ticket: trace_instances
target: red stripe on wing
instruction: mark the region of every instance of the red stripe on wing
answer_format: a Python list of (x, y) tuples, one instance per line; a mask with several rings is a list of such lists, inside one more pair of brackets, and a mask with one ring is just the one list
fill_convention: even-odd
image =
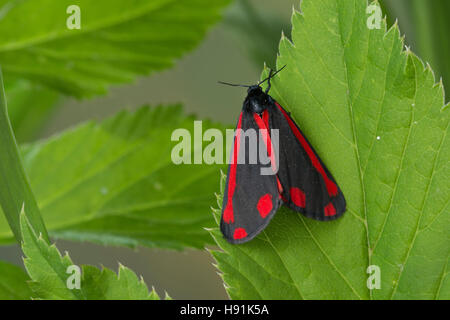
[(264, 117), (262, 117), (264, 124), (267, 129), (269, 128), (269, 114), (267, 110), (264, 110), (262, 116)]
[(254, 119), (260, 130), (259, 130), (263, 138), (263, 140), (266, 144), (266, 149), (271, 162), (271, 166), (274, 172), (277, 172), (276, 168), (276, 164), (274, 155), (274, 151), (273, 147), (269, 133), (268, 124), (268, 111), (264, 110), (262, 119), (258, 114), (254, 113), (253, 114)]
[[(279, 179), (277, 175), (277, 185), (278, 191), (280, 195), (280, 197), (282, 197), (283, 189), (283, 188)], [(282, 200), (286, 201), (285, 199)]]
[(233, 204), (232, 200), (236, 186), (236, 172), (238, 160), (238, 154), (240, 147), (241, 132), (242, 120), (242, 114), (241, 112), (239, 119), (236, 132), (236, 136), (235, 138), (232, 158), (230, 166), (230, 170), (229, 174), (228, 183), (227, 204), (223, 214), (223, 220), (227, 223), (234, 223), (234, 215)]
[(325, 182), (326, 187), (329, 195), (334, 196), (338, 194), (338, 189), (336, 185), (333, 181), (329, 179), (320, 162), (309, 144), (299, 130), (294, 122), (291, 118), (281, 106), (276, 102), (276, 105), (283, 114), (289, 125), (294, 134), (306, 152), (311, 161), (312, 164), (316, 169), (322, 176)]

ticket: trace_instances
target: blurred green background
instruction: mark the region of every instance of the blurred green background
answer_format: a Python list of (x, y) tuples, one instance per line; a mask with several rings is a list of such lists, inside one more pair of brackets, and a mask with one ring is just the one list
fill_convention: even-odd
[[(241, 107), (246, 90), (218, 85), (217, 80), (240, 83), (255, 83), (258, 79), (264, 63), (274, 68), (278, 43), (282, 30), (289, 36), (290, 17), (293, 5), (298, 9), (299, 0), (240, 0), (234, 2), (226, 11), (224, 19), (210, 30), (205, 40), (193, 51), (183, 57), (172, 69), (147, 77), (142, 77), (132, 84), (112, 87), (108, 95), (81, 101), (71, 98), (62, 99), (58, 108), (51, 113), (48, 121), (35, 137), (26, 136), (18, 138), (24, 141), (47, 137), (83, 121), (94, 118), (101, 119), (113, 114), (122, 109), (135, 109), (144, 104), (154, 105), (178, 102), (183, 104), (186, 112), (196, 114), (201, 118), (208, 118), (233, 125)], [(106, 247), (91, 244), (57, 241), (60, 251), (69, 250), (73, 260), (80, 264), (104, 265), (116, 270), (119, 261), (143, 276), (147, 284), (154, 286), (159, 293), (169, 292), (174, 299), (222, 299), (227, 297), (221, 280), (212, 264), (213, 260), (207, 252), (190, 250), (179, 252), (142, 248), (136, 250)], [(402, 34), (406, 34), (406, 42), (420, 57), (429, 62), (438, 77), (443, 77), (444, 83), (450, 79), (450, 64), (448, 59), (450, 47), (448, 36), (450, 23), (445, 14), (450, 10), (450, 2), (446, 0), (392, 0), (380, 2), (389, 15), (388, 20), (391, 25), (398, 18)], [(0, 259), (21, 265), (21, 252), (17, 245), (0, 247)]]

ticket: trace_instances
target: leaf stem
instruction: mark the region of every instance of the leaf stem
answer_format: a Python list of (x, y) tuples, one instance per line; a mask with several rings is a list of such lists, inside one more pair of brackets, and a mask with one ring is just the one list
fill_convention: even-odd
[(36, 232), (41, 233), (43, 238), (48, 241), (48, 234), (43, 221), (35, 198), (30, 186), (30, 184), (23, 167), (14, 133), (8, 116), (6, 98), (3, 83), (3, 77), (0, 69), (0, 206), (6, 218), (17, 241), (21, 242), (20, 221), (20, 213), (23, 207), (25, 207), (27, 217)]

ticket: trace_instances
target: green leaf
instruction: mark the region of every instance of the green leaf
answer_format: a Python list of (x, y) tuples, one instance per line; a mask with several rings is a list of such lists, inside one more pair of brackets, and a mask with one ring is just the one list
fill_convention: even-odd
[(8, 113), (16, 139), (19, 143), (32, 141), (42, 128), (51, 114), (55, 109), (57, 105), (56, 103), (60, 97), (57, 92), (25, 80), (18, 80), (5, 84), (5, 88), (8, 104)]
[(30, 285), (33, 291), (33, 298), (45, 299), (80, 300), (152, 300), (160, 298), (153, 289), (150, 293), (142, 278), (140, 279), (129, 269), (120, 264), (118, 275), (108, 269), (104, 268), (101, 270), (91, 266), (83, 266), (81, 272), (80, 285), (79, 289), (75, 288), (69, 289), (68, 283), (72, 283), (70, 277), (75, 274), (67, 268), (74, 265), (67, 253), (62, 257), (55, 245), (49, 245), (42, 237), (37, 235), (23, 212), (20, 218), (23, 243), (22, 244), (22, 249), (26, 257), (24, 263), (32, 281)]
[(5, 214), (0, 216), (0, 220), (4, 223), (3, 228), (14, 234), (16, 240), (20, 240), (20, 231), (19, 214), (22, 207), (26, 206), (28, 218), (32, 221), (34, 227), (43, 235), (44, 239), (48, 239), (47, 231), (41, 217), (40, 212), (23, 166), (16, 140), (11, 125), (8, 115), (2, 75), (0, 70), (0, 211)]
[(401, 30), (407, 34), (406, 40), (421, 56), (425, 61), (429, 61), (438, 76), (442, 76), (444, 85), (448, 88), (450, 81), (450, 64), (448, 58), (450, 54), (450, 42), (447, 35), (450, 31), (450, 22), (447, 16), (450, 9), (450, 3), (445, 0), (424, 1), (420, 0), (391, 0), (385, 1), (385, 5), (391, 18), (399, 17)]
[(30, 279), (24, 270), (17, 266), (13, 265), (0, 261), (0, 300), (22, 300), (31, 299), (32, 293), (27, 283)]
[[(288, 109), (338, 182), (346, 196), (348, 211), (342, 218), (332, 222), (315, 221), (284, 208), (279, 211), (266, 230), (257, 239), (242, 245), (228, 245), (217, 229), (211, 232), (224, 252), (213, 252), (232, 299), (446, 299), (450, 297), (449, 261), (450, 245), (449, 175), (450, 141), (448, 133), (449, 109), (445, 104), (442, 83), (435, 84), (433, 72), (410, 51), (403, 51), (403, 43), (396, 25), (387, 32), (384, 21), (380, 30), (367, 28), (366, 0), (303, 0), (301, 13), (294, 11), (292, 19), (293, 44), (285, 38), (281, 39), (278, 66), (288, 65), (274, 80), (271, 95)], [(366, 269), (371, 265), (380, 266), (381, 288), (368, 290)]]
[[(203, 227), (213, 227), (214, 221), (208, 213), (214, 198), (210, 191), (218, 184), (219, 165), (174, 165), (171, 158), (172, 149), (178, 142), (171, 142), (172, 131), (179, 128), (186, 128), (193, 134), (194, 118), (185, 116), (179, 106), (153, 108), (144, 107), (133, 113), (123, 111), (99, 124), (90, 122), (68, 131), (47, 141), (26, 146), (23, 150), (24, 163), (44, 219), (52, 237), (78, 241), (90, 241), (108, 245), (143, 246), (179, 249), (186, 247), (200, 248), (213, 241)], [(0, 217), (0, 241), (8, 242), (12, 236), (5, 222)], [(219, 126), (203, 120), (203, 130)]]
[[(66, 94), (82, 97), (105, 92), (107, 86), (113, 83), (129, 82), (137, 76), (170, 67), (175, 59), (194, 47), (203, 37), (208, 27), (219, 19), (221, 10), (230, 0), (187, 0), (183, 1), (169, 0), (134, 0), (125, 2), (121, 0), (57, 0), (10, 1), (1, 0), (0, 38), (0, 62), (6, 74), (28, 78), (55, 88)], [(81, 29), (67, 29), (66, 20), (71, 16), (65, 12), (70, 5), (78, 5), (80, 9)]]

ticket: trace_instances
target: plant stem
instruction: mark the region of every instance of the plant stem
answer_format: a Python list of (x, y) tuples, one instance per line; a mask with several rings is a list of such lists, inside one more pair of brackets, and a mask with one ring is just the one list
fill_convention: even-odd
[(0, 205), (16, 239), (20, 243), (21, 239), (20, 224), (20, 213), (23, 206), (26, 215), (36, 232), (42, 234), (42, 237), (48, 241), (49, 238), (36, 201), (23, 167), (18, 147), (8, 115), (7, 108), (6, 97), (3, 84), (3, 77), (0, 70)]

